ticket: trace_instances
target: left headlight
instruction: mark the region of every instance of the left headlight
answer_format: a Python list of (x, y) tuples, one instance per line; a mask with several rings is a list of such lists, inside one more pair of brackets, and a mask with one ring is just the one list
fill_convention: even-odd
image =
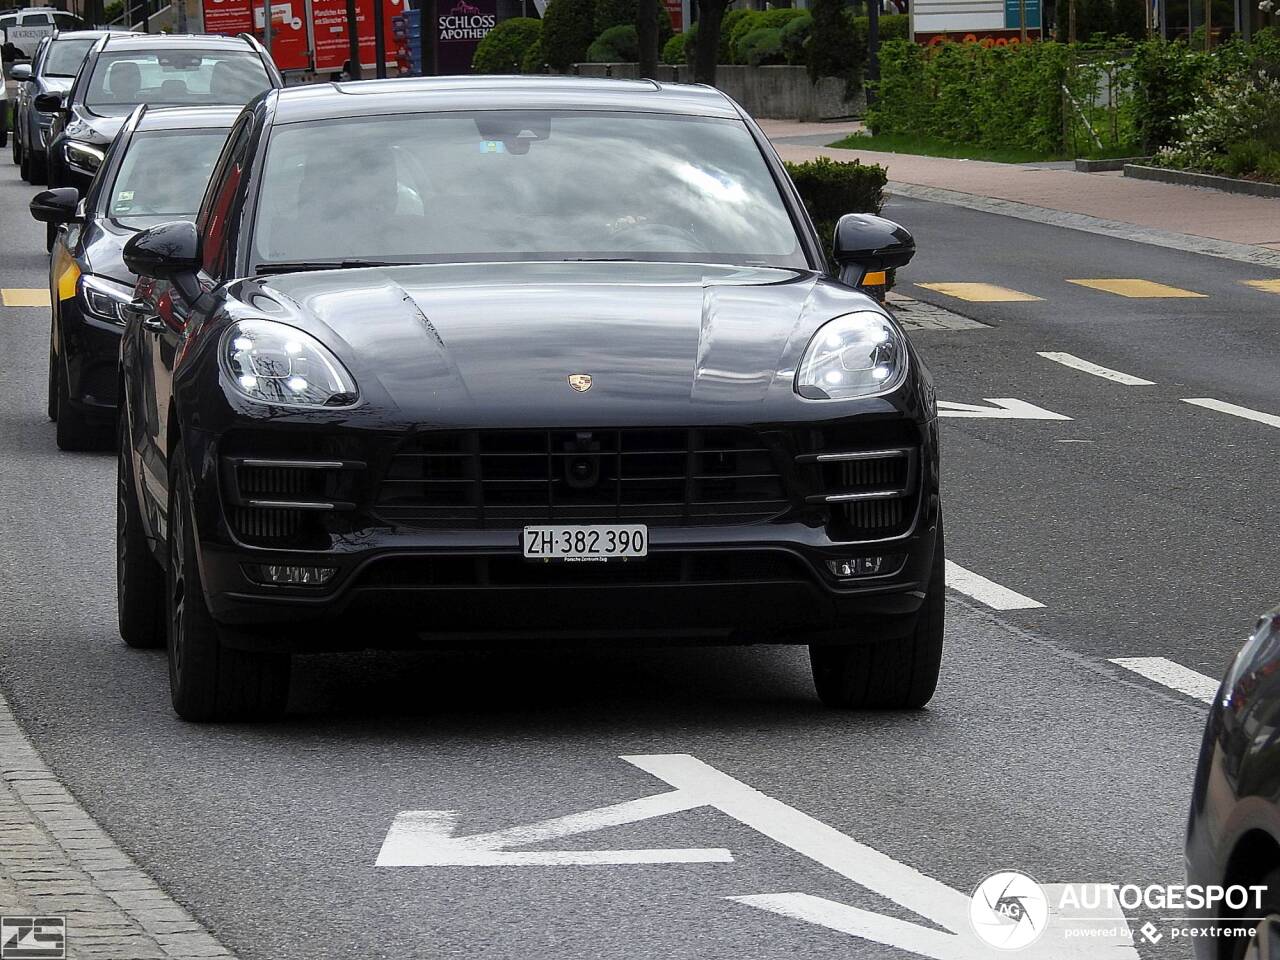
[(64, 149), (64, 155), (68, 165), (80, 172), (91, 175), (96, 174), (102, 163), (105, 156), (105, 151), (88, 144), (76, 141), (66, 141)]
[(86, 312), (97, 318), (121, 325), (127, 325), (127, 316), (126, 309), (133, 300), (133, 289), (128, 287), (88, 275), (81, 275), (78, 284), (81, 303)]
[(278, 405), (320, 407), (344, 407), (354, 405), (358, 400), (358, 390), (353, 378), (333, 353), (314, 337), (292, 326), (263, 319), (244, 319), (233, 324), (223, 335), (220, 352), (224, 370), (238, 391), (252, 400)]
[(809, 343), (796, 374), (796, 391), (807, 399), (850, 399), (876, 395), (892, 391), (901, 385), (906, 376), (908, 359), (905, 338), (888, 317), (876, 311), (866, 310), (843, 315), (830, 321), (820, 328)]

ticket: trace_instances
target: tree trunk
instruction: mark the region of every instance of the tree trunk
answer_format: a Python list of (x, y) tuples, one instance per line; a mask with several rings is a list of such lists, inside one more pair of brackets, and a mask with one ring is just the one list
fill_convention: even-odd
[[(346, 7), (348, 25), (349, 63), (348, 78), (356, 80), (362, 79), (362, 71), (359, 47), (359, 39), (356, 0), (347, 0)], [(429, 29), (430, 25), (424, 21), (422, 27), (423, 31)]]
[(694, 73), (695, 82), (714, 85), (719, 54), (721, 25), (728, 0), (697, 0), (699, 13), (697, 27)]
[(638, 0), (636, 7), (636, 24), (639, 53), (638, 69), (640, 78), (655, 79), (657, 74), (659, 31), (657, 17), (659, 13), (666, 14), (659, 6), (659, 0)]

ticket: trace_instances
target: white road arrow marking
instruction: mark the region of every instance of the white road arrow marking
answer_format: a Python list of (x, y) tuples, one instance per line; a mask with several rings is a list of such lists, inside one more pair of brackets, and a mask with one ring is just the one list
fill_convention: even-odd
[[(732, 855), (725, 849), (514, 851), (507, 848), (536, 843), (704, 807), (712, 807), (742, 824), (933, 924), (926, 926), (808, 894), (791, 892), (725, 898), (765, 911), (904, 950), (934, 960), (995, 960), (1005, 954), (982, 943), (968, 924), (970, 896), (880, 852), (687, 754), (625, 756), (620, 758), (673, 786), (673, 791), (504, 830), (455, 838), (455, 811), (405, 811), (397, 816), (378, 855), (378, 866), (547, 866), (654, 863), (732, 862)], [(1045, 886), (1051, 911), (1046, 931), (1035, 943), (1019, 951), (1020, 960), (1139, 960), (1122, 913), (1102, 910), (1066, 921), (1055, 912), (1063, 885)]]
[(986, 402), (996, 406), (985, 406), (938, 400), (937, 405), (940, 417), (1064, 421), (1068, 421), (1072, 418), (1014, 398), (984, 398)]
[(448, 810), (404, 811), (397, 815), (385, 839), (376, 862), (377, 866), (560, 866), (614, 864), (733, 862), (732, 854), (726, 849), (651, 849), (556, 851), (512, 851), (507, 848), (543, 842), (696, 808), (705, 804), (679, 791), (675, 791), (598, 808), (535, 823), (482, 834), (454, 837), (457, 812)]

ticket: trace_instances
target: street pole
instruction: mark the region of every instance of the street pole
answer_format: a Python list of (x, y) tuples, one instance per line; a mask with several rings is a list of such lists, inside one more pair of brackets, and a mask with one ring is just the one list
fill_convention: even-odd
[(385, 43), (385, 24), (384, 20), (385, 6), (383, 0), (373, 0), (375, 60), (375, 77), (381, 79), (386, 78), (387, 74), (386, 68)]
[(356, 4), (356, 0), (346, 0), (346, 8), (348, 24), (349, 64), (349, 79), (358, 80), (362, 79), (362, 68), (360, 60), (358, 24), (358, 16)]
[(1204, 0), (1204, 22), (1205, 36), (1204, 47), (1206, 52), (1210, 51), (1212, 44), (1212, 0)]
[(272, 5), (271, 0), (264, 0), (264, 31), (263, 33), (264, 41), (263, 45), (270, 54), (272, 49)]
[(1077, 0), (1069, 0), (1068, 8), (1069, 10), (1068, 36), (1068, 42), (1072, 44), (1076, 43), (1077, 23)]
[(1027, 19), (1026, 0), (1019, 0), (1020, 43), (1026, 44), (1028, 38), (1027, 27)]
[[(879, 17), (881, 0), (868, 0), (867, 6), (868, 16), (868, 55), (867, 78), (874, 83), (879, 80)], [(874, 98), (874, 91), (868, 91), (868, 100), (869, 104)]]

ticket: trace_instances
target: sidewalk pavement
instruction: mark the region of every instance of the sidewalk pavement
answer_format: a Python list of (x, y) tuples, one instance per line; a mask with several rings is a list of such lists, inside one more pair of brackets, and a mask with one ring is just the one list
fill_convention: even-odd
[(803, 161), (825, 156), (840, 160), (858, 160), (887, 167), (890, 186), (906, 184), (1087, 216), (1153, 230), (1280, 250), (1280, 199), (1259, 198), (1208, 189), (1126, 178), (1115, 172), (1089, 174), (1041, 165), (997, 163), (822, 147), (822, 137), (830, 144), (861, 126), (850, 123), (808, 123), (764, 120), (759, 123), (785, 161)]

